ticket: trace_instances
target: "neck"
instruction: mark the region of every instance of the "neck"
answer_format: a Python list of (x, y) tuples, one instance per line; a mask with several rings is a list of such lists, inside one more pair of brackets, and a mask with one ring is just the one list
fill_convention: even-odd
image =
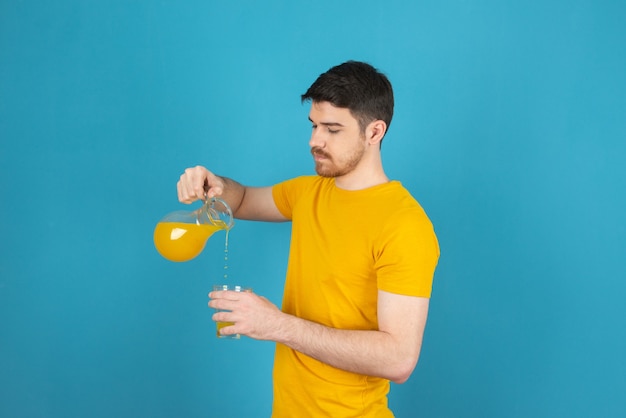
[(370, 159), (365, 158), (349, 173), (335, 178), (335, 185), (340, 188), (346, 190), (361, 190), (381, 184), (390, 182), (383, 169), (382, 162), (379, 155), (377, 157)]

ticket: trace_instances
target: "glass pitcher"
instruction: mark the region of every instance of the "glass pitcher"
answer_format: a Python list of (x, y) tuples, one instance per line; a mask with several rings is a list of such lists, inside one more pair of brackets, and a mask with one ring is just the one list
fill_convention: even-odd
[(226, 202), (219, 198), (212, 198), (206, 200), (201, 208), (194, 211), (178, 211), (170, 213), (158, 222), (154, 230), (154, 243), (157, 250), (164, 258), (176, 262), (183, 262), (191, 260), (200, 254), (204, 248), (209, 237), (219, 230), (230, 230), (234, 225), (232, 211)]

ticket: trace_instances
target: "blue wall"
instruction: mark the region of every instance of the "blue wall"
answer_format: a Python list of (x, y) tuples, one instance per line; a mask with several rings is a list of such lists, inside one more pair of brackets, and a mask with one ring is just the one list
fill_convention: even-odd
[[(0, 10), (0, 417), (262, 417), (270, 415), (273, 344), (251, 340), (217, 341), (206, 303), (208, 290), (222, 275), (223, 237), (214, 236), (201, 256), (186, 264), (167, 263), (152, 246), (152, 227), (165, 213), (185, 208), (176, 199), (175, 184), (184, 167), (201, 164), (251, 185), (265, 185), (314, 170), (308, 151), (308, 107), (299, 104), (299, 96), (321, 72), (348, 59), (367, 60), (388, 74), (396, 88), (397, 112), (382, 151), (388, 175), (401, 181), (423, 204), (436, 226), (442, 250), (420, 365), (407, 384), (392, 386), (391, 403), (398, 417), (626, 417), (626, 280), (626, 26), (626, 3), (617, 0), (529, 1), (397, 1), (239, 2), (172, 1), (44, 2), (2, 0)], [(230, 276), (279, 304), (287, 256), (290, 225), (268, 225), (239, 221), (230, 235)]]

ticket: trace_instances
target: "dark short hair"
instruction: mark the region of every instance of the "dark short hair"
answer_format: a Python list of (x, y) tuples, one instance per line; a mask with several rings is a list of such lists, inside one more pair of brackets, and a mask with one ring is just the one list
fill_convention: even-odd
[(314, 102), (329, 102), (337, 107), (349, 109), (359, 123), (360, 129), (364, 132), (368, 124), (375, 120), (383, 120), (389, 128), (393, 114), (394, 102), (392, 85), (386, 76), (369, 64), (356, 61), (348, 61), (335, 67), (320, 75), (317, 79), (301, 97), (302, 102), (310, 100)]

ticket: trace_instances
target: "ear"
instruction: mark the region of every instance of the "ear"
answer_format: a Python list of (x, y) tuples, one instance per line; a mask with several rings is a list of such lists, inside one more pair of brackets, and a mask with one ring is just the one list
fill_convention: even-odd
[(385, 122), (381, 120), (375, 120), (368, 125), (366, 129), (366, 137), (368, 141), (368, 144), (373, 145), (379, 145), (383, 138), (387, 130), (387, 126)]

